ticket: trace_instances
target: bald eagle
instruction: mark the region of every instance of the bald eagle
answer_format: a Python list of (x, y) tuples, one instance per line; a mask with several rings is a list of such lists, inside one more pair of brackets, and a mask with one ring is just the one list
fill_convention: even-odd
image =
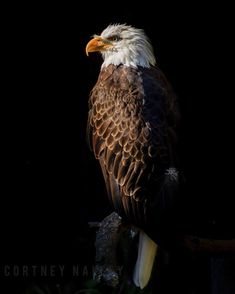
[(143, 30), (124, 24), (111, 24), (99, 35), (95, 35), (88, 43), (86, 47), (86, 54), (93, 52), (102, 52), (103, 62), (98, 79), (90, 94), (87, 130), (88, 140), (96, 158), (100, 164), (107, 189), (107, 193), (115, 211), (126, 221), (140, 229), (138, 247), (138, 255), (133, 275), (133, 280), (136, 286), (143, 288), (147, 285), (150, 278), (158, 246), (163, 236), (167, 235), (166, 229), (167, 217), (177, 196), (179, 188), (179, 174), (177, 148), (179, 109), (176, 97), (169, 83), (163, 73), (156, 65), (156, 61), (151, 43)]

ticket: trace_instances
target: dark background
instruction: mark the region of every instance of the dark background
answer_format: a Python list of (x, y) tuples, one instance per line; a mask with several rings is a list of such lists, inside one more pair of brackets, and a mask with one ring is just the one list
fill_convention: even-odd
[(167, 76), (179, 98), (182, 114), (182, 125), (181, 148), (182, 165), (187, 181), (187, 191), (182, 209), (187, 230), (193, 233), (220, 238), (234, 237), (234, 211), (232, 199), (234, 194), (233, 150), (233, 111), (232, 102), (234, 98), (233, 83), (231, 19), (229, 13), (229, 8), (218, 6), (206, 7), (194, 4), (174, 5), (156, 2), (156, 8), (143, 3), (143, 7), (127, 8), (121, 4), (111, 2), (106, 12), (103, 5), (89, 3), (82, 7), (65, 4), (12, 6), (2, 10), (4, 39), (2, 46), (4, 53), (1, 57), (4, 64), (2, 76), (2, 141), (1, 230), (1, 263), (69, 262), (75, 259), (89, 261), (91, 249), (87, 244), (89, 237), (88, 222), (100, 220), (111, 212), (106, 196), (102, 177), (98, 165), (86, 143), (85, 133), (87, 114), (87, 104), (89, 93), (97, 78), (102, 60), (96, 53), (87, 58), (84, 49), (92, 34), (98, 34), (110, 23), (125, 23), (144, 29), (152, 41), (159, 66)]

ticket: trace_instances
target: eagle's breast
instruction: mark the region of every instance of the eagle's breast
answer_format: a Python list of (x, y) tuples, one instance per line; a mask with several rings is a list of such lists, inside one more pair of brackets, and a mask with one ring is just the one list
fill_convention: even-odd
[(110, 65), (101, 71), (97, 82), (93, 89), (90, 97), (89, 126), (89, 130), (90, 144), (101, 166), (110, 200), (114, 207), (122, 216), (126, 217), (136, 224), (142, 224), (146, 222), (146, 207), (155, 207), (151, 203), (154, 199), (161, 184), (162, 178), (165, 169), (170, 167), (170, 159), (167, 140), (167, 136), (166, 99), (167, 95), (164, 82), (160, 81), (160, 76), (156, 78), (157, 72), (142, 68), (133, 68), (120, 65), (120, 66)]

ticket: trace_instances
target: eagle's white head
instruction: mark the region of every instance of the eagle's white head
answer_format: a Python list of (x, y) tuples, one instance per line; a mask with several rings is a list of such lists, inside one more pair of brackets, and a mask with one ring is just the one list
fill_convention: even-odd
[(86, 49), (86, 55), (91, 52), (100, 51), (102, 54), (104, 61), (102, 65), (102, 68), (106, 67), (111, 64), (118, 65), (122, 64), (126, 66), (135, 67), (139, 66), (146, 67), (154, 66), (156, 62), (154, 55), (152, 46), (149, 40), (144, 31), (125, 24), (112, 24), (107, 27), (100, 35), (94, 35), (94, 38), (87, 44)]

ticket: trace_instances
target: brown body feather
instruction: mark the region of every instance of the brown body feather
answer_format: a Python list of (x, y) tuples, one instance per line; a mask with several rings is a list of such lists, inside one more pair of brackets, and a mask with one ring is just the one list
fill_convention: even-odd
[(101, 70), (98, 80), (92, 91), (89, 102), (88, 135), (91, 147), (100, 163), (104, 177), (109, 197), (115, 209), (121, 216), (142, 228), (147, 228), (157, 213), (156, 209), (161, 201), (159, 194), (164, 186), (164, 180), (165, 172), (168, 168), (177, 166), (175, 148), (177, 137), (176, 132), (179, 116), (175, 95), (165, 77), (159, 69), (154, 67), (148, 68), (139, 67), (135, 69), (130, 67), (109, 65), (108, 67)]

